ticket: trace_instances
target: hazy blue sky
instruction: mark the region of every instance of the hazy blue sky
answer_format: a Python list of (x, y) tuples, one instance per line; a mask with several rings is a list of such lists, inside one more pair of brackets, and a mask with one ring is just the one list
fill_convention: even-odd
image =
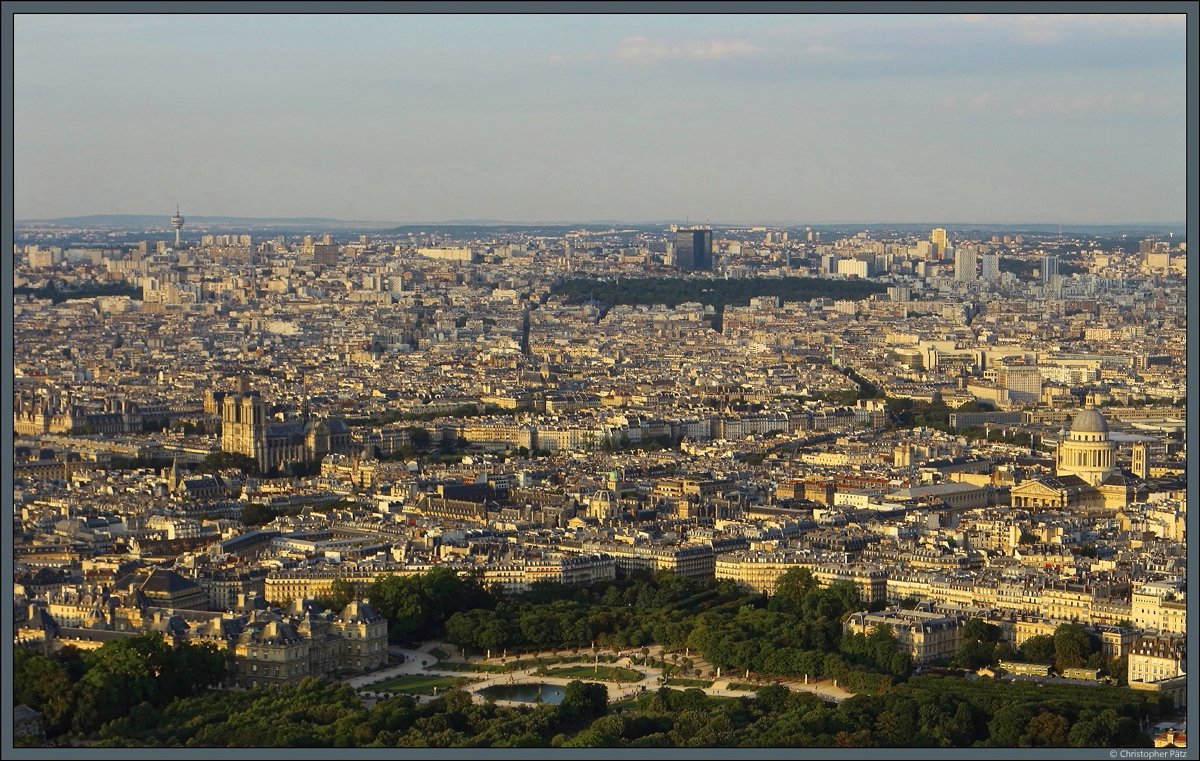
[(1184, 16), (261, 16), (23, 16), (15, 18), (15, 211), (18, 219), (91, 214), (172, 213), (177, 202), (185, 215), (314, 216), (404, 222), (480, 219), (547, 221), (708, 219), (714, 222), (1182, 222), (1185, 217), (1185, 31)]

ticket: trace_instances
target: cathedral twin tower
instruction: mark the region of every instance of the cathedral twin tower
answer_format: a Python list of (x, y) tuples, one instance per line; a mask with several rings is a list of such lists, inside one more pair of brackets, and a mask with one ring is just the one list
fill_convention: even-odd
[(265, 402), (259, 394), (250, 390), (248, 378), (239, 379), (237, 392), (226, 395), (221, 403), (222, 435), (221, 447), (223, 451), (243, 454), (254, 459), (262, 472), (292, 464), (319, 461), (330, 453), (352, 455), (353, 449), (349, 428), (343, 420), (335, 418), (314, 418), (309, 415), (306, 398), (300, 419), (278, 422), (269, 422)]

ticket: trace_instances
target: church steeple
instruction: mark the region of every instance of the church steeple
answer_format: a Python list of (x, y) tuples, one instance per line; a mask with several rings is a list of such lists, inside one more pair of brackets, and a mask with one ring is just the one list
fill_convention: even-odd
[(178, 459), (174, 457), (172, 467), (168, 482), (168, 487), (171, 492), (175, 492), (179, 489), (180, 481), (180, 477), (178, 465)]
[(302, 404), (301, 413), (303, 422), (307, 425), (310, 415), (310, 407), (309, 398), (307, 392), (306, 380), (305, 376), (301, 373), (301, 388)]

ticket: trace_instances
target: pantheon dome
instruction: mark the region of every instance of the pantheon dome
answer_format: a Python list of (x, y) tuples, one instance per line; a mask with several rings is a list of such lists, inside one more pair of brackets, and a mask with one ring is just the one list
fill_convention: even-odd
[(1109, 428), (1104, 416), (1095, 409), (1082, 410), (1076, 417), (1069, 433), (1059, 445), (1057, 457), (1056, 476), (1076, 475), (1091, 485), (1097, 486), (1117, 470), (1115, 462), (1116, 444), (1109, 440)]

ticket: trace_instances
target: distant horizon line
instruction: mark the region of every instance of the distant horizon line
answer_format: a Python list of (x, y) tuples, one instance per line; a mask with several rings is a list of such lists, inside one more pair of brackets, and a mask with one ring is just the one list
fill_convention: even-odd
[[(1091, 228), (1162, 227), (1187, 228), (1187, 222), (1143, 221), (1100, 222), (1056, 221), (995, 222), (862, 220), (808, 221), (759, 220), (751, 221), (707, 221), (703, 222), (652, 220), (637, 221), (604, 219), (596, 220), (541, 220), (533, 221), (482, 219), (460, 219), (409, 221), (349, 220), (332, 217), (282, 217), (215, 215), (181, 215), (195, 223), (209, 223), (336, 224), (346, 226), (369, 226), (378, 228), (431, 226), (532, 227), (544, 226), (565, 227), (626, 226), (635, 227), (679, 225), (697, 227), (701, 226), (731, 228), (748, 227), (827, 227), (839, 226), (966, 227), (1078, 227)], [(14, 226), (41, 224), (99, 223), (120, 221), (141, 223), (161, 220), (165, 228), (170, 226), (170, 217), (153, 214), (92, 214), (54, 217), (32, 217), (14, 220)]]

